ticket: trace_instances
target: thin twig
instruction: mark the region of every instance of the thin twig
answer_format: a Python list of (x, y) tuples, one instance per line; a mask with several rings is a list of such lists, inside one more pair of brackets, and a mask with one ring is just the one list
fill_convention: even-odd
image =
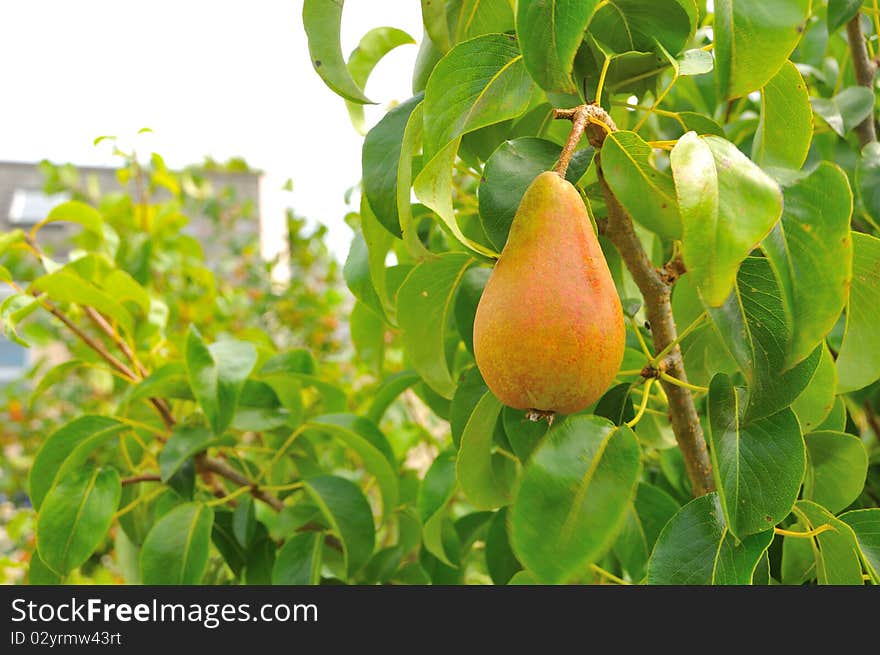
[(142, 482), (161, 482), (161, 477), (157, 474), (143, 474), (139, 475), (121, 479), (121, 485), (125, 486)]

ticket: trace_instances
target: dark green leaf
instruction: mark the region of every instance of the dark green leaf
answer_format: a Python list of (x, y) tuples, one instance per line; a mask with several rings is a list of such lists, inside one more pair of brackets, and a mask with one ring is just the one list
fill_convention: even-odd
[(630, 392), (632, 386), (628, 383), (621, 383), (611, 388), (601, 397), (593, 411), (595, 415), (604, 417), (608, 419), (616, 425), (621, 425), (635, 417), (635, 412)]
[(368, 502), (357, 485), (345, 479), (328, 475), (322, 475), (311, 478), (304, 483), (304, 487), (314, 503), (317, 504), (334, 533), (339, 537), (343, 547), (345, 567), (349, 577), (357, 572), (371, 557), (375, 542), (375, 531), (372, 514)]
[(862, 0), (828, 0), (827, 22), (827, 26), (829, 34), (834, 32), (852, 19), (858, 12), (862, 4)]
[(506, 407), (502, 410), (502, 420), (504, 430), (512, 449), (521, 462), (525, 463), (540, 441), (549, 430), (549, 424), (545, 421), (532, 421), (527, 418), (525, 411)]
[(804, 477), (805, 456), (804, 443), (796, 416), (792, 410), (787, 408), (771, 416), (749, 421), (743, 419), (745, 390), (734, 387), (729, 377), (718, 373), (710, 384), (708, 411), (709, 423), (708, 439), (713, 463), (713, 471), (728, 530), (737, 538), (744, 539), (749, 535), (765, 531), (781, 521), (790, 513)]
[(856, 167), (855, 182), (857, 193), (862, 208), (876, 223), (880, 221), (880, 143), (874, 142), (866, 145), (862, 150)]
[(310, 532), (293, 535), (280, 549), (277, 554), (272, 572), (272, 585), (314, 585), (320, 582), (321, 557), (323, 541), (321, 533)]
[(511, 544), (520, 561), (544, 582), (552, 583), (565, 581), (580, 573), (608, 549), (625, 521), (626, 512), (635, 493), (641, 467), (638, 440), (627, 426), (616, 427), (607, 420), (595, 416), (575, 415), (554, 426), (527, 462), (511, 514)]
[(809, 15), (811, 0), (777, 0), (770, 4), (763, 0), (716, 0), (714, 29), (716, 64), (721, 95), (727, 98), (741, 97), (764, 86), (781, 68), (799, 41)]
[(487, 393), (488, 389), (477, 367), (472, 365), (464, 371), (461, 375), (450, 405), (450, 428), (452, 439), (457, 449), (460, 445), (462, 434), (478, 402)]
[(211, 431), (203, 427), (188, 425), (177, 425), (160, 453), (158, 459), (162, 480), (167, 482), (181, 467), (187, 459), (204, 450), (209, 446), (217, 443), (218, 439)]
[(473, 327), (476, 310), (484, 288), (492, 270), (484, 267), (475, 267), (468, 270), (462, 279), (455, 299), (454, 314), (457, 329), (468, 350), (473, 354)]
[(648, 563), (647, 580), (648, 584), (677, 585), (741, 585), (750, 584), (756, 567), (773, 538), (773, 531), (769, 530), (749, 536), (740, 542), (731, 534), (727, 527), (718, 494), (713, 492), (689, 502), (668, 522), (660, 534)]
[(309, 426), (332, 435), (358, 454), (362, 461), (364, 468), (374, 476), (381, 492), (383, 512), (386, 520), (398, 505), (399, 491), (395, 457), (390, 445), (382, 432), (367, 418), (346, 414), (331, 414), (320, 416), (309, 421)]
[(868, 468), (868, 454), (861, 440), (857, 437), (843, 432), (821, 431), (805, 435), (807, 451), (807, 464), (804, 486), (803, 498), (815, 502), (834, 514), (849, 506), (860, 494), (864, 486)]
[(507, 508), (502, 508), (493, 515), (486, 538), (485, 548), (487, 569), (492, 580), (496, 585), (505, 585), (522, 567), (510, 545), (508, 534)]
[(370, 130), (364, 140), (362, 151), (363, 184), (364, 192), (375, 215), (381, 225), (394, 236), (402, 237), (397, 204), (397, 186), (398, 168), (403, 137), (407, 122), (414, 108), (422, 99), (423, 95), (419, 94), (394, 107)]
[(160, 518), (149, 532), (142, 548), (140, 558), (141, 578), (143, 583), (149, 585), (172, 585), (199, 584), (204, 574), (208, 560), (214, 514), (211, 508), (203, 504), (192, 502), (179, 505)]
[(849, 231), (849, 220), (852, 210), (852, 196), (845, 172), (833, 164), (823, 162), (809, 175), (784, 190), (784, 210), (782, 219), (764, 241), (763, 246), (783, 293), (782, 298), (787, 320), (792, 327), (792, 335), (788, 341), (784, 369), (789, 369), (809, 355), (834, 326), (844, 307), (851, 281), (852, 244)]
[(455, 491), (455, 477), (456, 455), (455, 451), (445, 451), (437, 456), (424, 478), (420, 487), (417, 502), (417, 506), (423, 529), (423, 542), (426, 549), (432, 554), (448, 565), (453, 566), (444, 546), (442, 536), (442, 527), (448, 505)]
[[(503, 142), (491, 155), (485, 165), (478, 190), (479, 210), (482, 227), (493, 246), (500, 251), (506, 243), (510, 226), (523, 195), (528, 187), (537, 175), (553, 168), (561, 152), (561, 147), (553, 142), (533, 137), (524, 137)], [(593, 158), (594, 150), (589, 147), (574, 152), (565, 178), (574, 185), (583, 175)]]
[(520, 0), (517, 4), (517, 32), (521, 45), (526, 68), (537, 84), (546, 90), (573, 93), (578, 89), (571, 77), (575, 56), (583, 38), (584, 32), (598, 2), (594, 0)]
[(657, 487), (641, 482), (638, 486), (636, 497), (628, 510), (625, 524), (613, 548), (613, 552), (620, 562), (624, 573), (630, 580), (637, 581), (641, 580), (645, 573), (645, 569), (657, 539), (662, 529), (679, 510), (680, 506), (672, 497)]
[(817, 346), (810, 356), (793, 368), (786, 370), (785, 361), (786, 345), (791, 339), (792, 329), (785, 313), (780, 288), (767, 259), (751, 257), (743, 262), (738, 275), (736, 289), (719, 309), (709, 309), (710, 316), (746, 378), (750, 392), (744, 418), (749, 422), (775, 413), (791, 404), (808, 385), (821, 358), (822, 346)]
[(445, 340), (455, 293), (468, 268), (474, 263), (474, 259), (463, 253), (446, 253), (416, 266), (409, 274), (398, 292), (398, 321), (403, 332), (402, 337), (404, 348), (410, 362), (430, 387), (446, 398), (451, 398), (455, 387), (445, 356)]
[(421, 379), (417, 374), (410, 371), (404, 371), (386, 378), (383, 384), (374, 394), (372, 403), (364, 416), (375, 424), (379, 424), (387, 409), (398, 396)]
[[(48, 436), (36, 453), (28, 478), (28, 488), (30, 501), (35, 509), (39, 510), (46, 495), (53, 484), (66, 460), (76, 451), (85, 456), (95, 448), (121, 432), (127, 428), (125, 424), (110, 417), (94, 415), (87, 415), (74, 419)], [(75, 465), (82, 463), (83, 458)]]
[(52, 570), (63, 576), (84, 563), (101, 543), (110, 527), (120, 499), (121, 489), (119, 474), (115, 469), (87, 466), (78, 468), (58, 478), (47, 494), (37, 517), (36, 538), (40, 558)]

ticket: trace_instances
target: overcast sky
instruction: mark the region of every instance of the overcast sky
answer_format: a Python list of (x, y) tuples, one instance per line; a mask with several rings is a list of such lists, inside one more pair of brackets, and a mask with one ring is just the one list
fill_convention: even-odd
[[(331, 229), (331, 247), (341, 260), (346, 254), (351, 235), (342, 218), (347, 210), (343, 197), (345, 190), (359, 181), (361, 137), (351, 128), (343, 101), (324, 86), (311, 67), (301, 20), (302, 0), (150, 0), (1, 0), (0, 5), (0, 61), (4, 70), (0, 108), (0, 159), (32, 161), (43, 159), (81, 164), (113, 164), (106, 147), (91, 145), (98, 134), (133, 135), (144, 126), (154, 129), (142, 147), (159, 152), (172, 167), (201, 160), (206, 154), (221, 160), (238, 155), (269, 174), (268, 183), (279, 185), (292, 177), (295, 191), (275, 197), (309, 218), (326, 223)], [(406, 30), (417, 40), (421, 38), (419, 3), (415, 0), (347, 0), (343, 14), (342, 39), (346, 57), (369, 28), (386, 25)], [(380, 105), (367, 111), (368, 124), (376, 122), (390, 102), (410, 96), (410, 74), (418, 46), (400, 46), (377, 67), (365, 92)]]

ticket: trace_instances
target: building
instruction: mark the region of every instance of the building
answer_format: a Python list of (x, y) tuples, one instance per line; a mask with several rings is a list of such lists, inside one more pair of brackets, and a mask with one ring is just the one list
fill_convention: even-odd
[[(18, 228), (26, 230), (45, 218), (52, 208), (70, 198), (64, 194), (47, 195), (44, 191), (44, 176), (38, 163), (0, 162), (0, 234)], [(221, 249), (221, 239), (252, 236), (258, 238), (263, 245), (267, 241), (265, 223), (262, 212), (261, 194), (265, 190), (260, 172), (228, 172), (219, 170), (202, 173), (215, 191), (227, 189), (241, 202), (250, 202), (253, 208), (254, 221), (241, 220), (236, 223), (234, 234), (225, 234), (218, 237), (218, 229), (213, 219), (206, 215), (189, 214), (190, 222), (184, 230), (202, 243), (208, 265), (220, 258), (212, 256), (212, 251)], [(6, 339), (0, 330), (0, 386), (18, 378), (30, 363), (28, 350)], [(77, 225), (61, 222), (46, 225), (40, 232), (41, 241), (50, 245), (56, 259), (62, 258), (69, 248), (70, 237), (82, 229)], [(88, 180), (90, 186), (97, 186), (101, 193), (125, 190), (119, 182), (116, 168), (83, 166), (76, 169), (83, 181)], [(11, 292), (7, 285), (0, 285), (0, 304)]]

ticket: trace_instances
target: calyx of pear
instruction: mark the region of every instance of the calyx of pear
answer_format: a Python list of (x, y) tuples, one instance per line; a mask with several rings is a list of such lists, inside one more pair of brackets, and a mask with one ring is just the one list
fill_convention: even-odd
[(583, 201), (575, 187), (556, 172), (550, 171), (539, 174), (528, 188), (517, 209), (506, 244), (490, 276), (477, 308), (474, 326), (474, 350), (477, 366), (490, 390), (504, 405), (529, 411), (530, 419), (578, 412), (598, 400), (612, 382), (621, 365), (624, 351), (625, 329), (621, 303)]

